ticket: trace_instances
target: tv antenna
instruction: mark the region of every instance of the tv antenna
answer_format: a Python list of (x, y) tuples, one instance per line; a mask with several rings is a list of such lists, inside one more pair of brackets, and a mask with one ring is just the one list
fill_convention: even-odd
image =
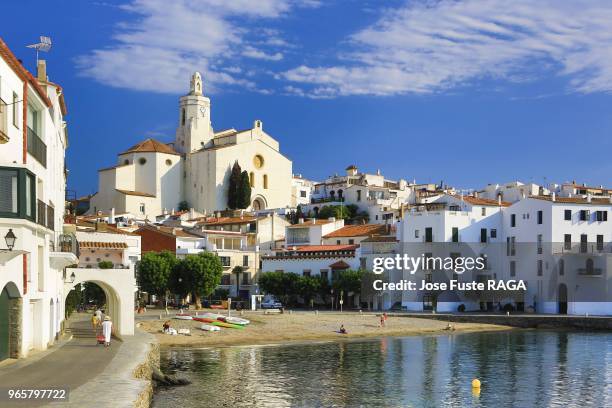
[(52, 44), (51, 38), (47, 36), (40, 36), (40, 42), (35, 44), (28, 45), (27, 48), (32, 48), (36, 50), (36, 62), (38, 66), (39, 54), (40, 51), (44, 52), (48, 52), (51, 48)]

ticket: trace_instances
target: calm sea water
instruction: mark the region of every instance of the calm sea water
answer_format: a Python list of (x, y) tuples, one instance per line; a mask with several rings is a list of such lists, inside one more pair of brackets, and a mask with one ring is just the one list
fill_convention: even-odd
[[(155, 396), (154, 407), (254, 407), (319, 406), (458, 407), (525, 407), (612, 406), (612, 334), (602, 333), (535, 331), (511, 331), (507, 332), (444, 335), (417, 337), (386, 337), (373, 340), (299, 344), (279, 346), (255, 346), (206, 349), (170, 349), (162, 352), (162, 370), (189, 378), (193, 383), (185, 387), (160, 388)], [(470, 383), (474, 377), (482, 381), (482, 390), (479, 395), (473, 393)]]

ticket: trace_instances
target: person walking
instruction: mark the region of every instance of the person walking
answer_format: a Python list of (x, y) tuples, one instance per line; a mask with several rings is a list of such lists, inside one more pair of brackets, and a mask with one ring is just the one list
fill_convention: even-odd
[(100, 321), (96, 313), (94, 312), (91, 319), (92, 328), (95, 332), (97, 330), (98, 326), (100, 323)]
[(104, 321), (102, 324), (102, 333), (104, 337), (105, 345), (105, 347), (109, 347), (110, 345), (112, 329), (112, 322), (109, 316), (107, 316), (109, 315), (105, 316)]

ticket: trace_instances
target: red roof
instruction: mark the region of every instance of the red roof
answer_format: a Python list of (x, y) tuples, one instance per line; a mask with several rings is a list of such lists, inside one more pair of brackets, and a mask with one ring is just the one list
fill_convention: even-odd
[(163, 143), (151, 138), (149, 138), (131, 147), (119, 155), (123, 154), (137, 152), (154, 152), (168, 154), (181, 155), (171, 147)]
[[(300, 252), (312, 252), (335, 251), (354, 251), (359, 245), (311, 245), (307, 246), (296, 247), (295, 251)], [(291, 250), (292, 246), (287, 249)]]
[(498, 206), (509, 207), (512, 203), (503, 201), (500, 203), (496, 200), (484, 198), (469, 196), (463, 196), (463, 200), (468, 203), (473, 205), (486, 206)]
[(377, 234), (382, 234), (386, 232), (385, 226), (381, 224), (365, 224), (361, 225), (348, 225), (343, 227), (324, 236), (323, 238), (344, 237), (371, 236)]
[(341, 260), (330, 265), (328, 266), (332, 269), (346, 269), (350, 268), (350, 265), (345, 262)]

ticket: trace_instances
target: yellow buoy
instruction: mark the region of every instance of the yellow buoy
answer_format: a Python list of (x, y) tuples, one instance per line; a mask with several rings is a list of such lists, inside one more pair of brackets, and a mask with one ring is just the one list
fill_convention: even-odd
[(481, 387), (481, 383), (479, 379), (473, 379), (471, 384), (473, 389), (480, 389)]

